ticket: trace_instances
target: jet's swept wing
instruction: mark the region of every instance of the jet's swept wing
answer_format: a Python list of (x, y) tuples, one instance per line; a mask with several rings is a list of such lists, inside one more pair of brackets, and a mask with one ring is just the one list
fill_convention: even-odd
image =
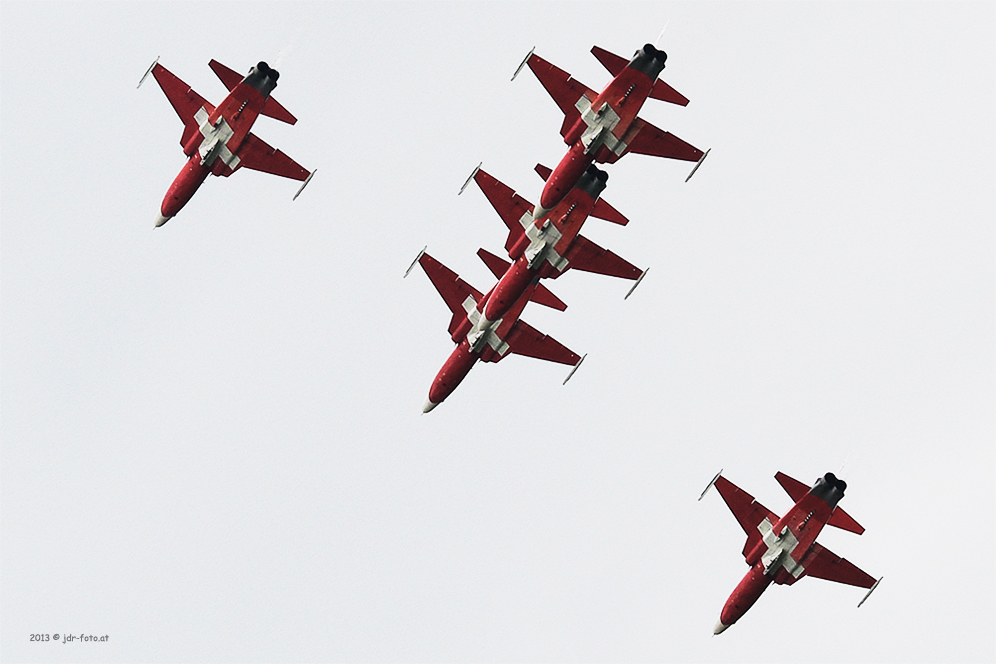
[[(836, 507), (832, 515), (826, 524), (861, 535), (865, 529), (840, 507)], [(794, 479), (781, 472), (777, 472), (775, 478), (790, 496), (793, 501), (797, 502), (810, 491), (810, 487), (797, 480)]]
[[(624, 140), (627, 146), (623, 154), (630, 152), (687, 161), (698, 161), (705, 155), (702, 151), (670, 133), (666, 132), (637, 117), (628, 131)], [(610, 151), (609, 163), (613, 163), (618, 160), (621, 155)]]
[(528, 57), (527, 64), (564, 114), (565, 118), (561, 131), (564, 138), (580, 118), (580, 113), (577, 107), (577, 102), (584, 96), (590, 101), (595, 99), (596, 93), (572, 77), (566, 72), (560, 69), (536, 55), (532, 54)]
[[(599, 197), (596, 201), (590, 213), (591, 216), (621, 225), (627, 225), (629, 220), (603, 199)], [(537, 164), (534, 169), (545, 182), (552, 173), (551, 169), (541, 164)]]
[[(535, 288), (531, 296), (531, 301), (561, 311), (566, 310), (567, 305), (558, 298), (543, 285), (537, 283)], [(481, 248), (477, 253), (480, 258), (494, 275), (500, 279), (507, 271), (510, 267), (511, 263)]]
[[(208, 63), (210, 67), (226, 87), (230, 91), (243, 81), (245, 77), (213, 59)], [(296, 123), (297, 119), (272, 97), (268, 97), (265, 102), (260, 114), (267, 116), (292, 125)]]
[(638, 279), (644, 272), (612, 252), (602, 248), (593, 242), (578, 234), (565, 255), (569, 268), (632, 280)]
[(453, 314), (448, 330), (452, 338), (459, 324), (466, 320), (468, 313), (465, 307), (469, 298), (471, 307), (481, 300), (482, 294), (464, 281), (454, 272), (426, 253), (422, 253), (418, 260), (423, 269)]
[(715, 486), (748, 537), (743, 553), (745, 558), (761, 539), (762, 535), (758, 527), (766, 518), (772, 526), (779, 518), (754, 499), (751, 495), (737, 487), (720, 475), (715, 482)]
[(184, 131), (180, 141), (181, 146), (186, 147), (191, 137), (199, 130), (199, 123), (194, 116), (203, 108), (209, 116), (216, 108), (199, 95), (189, 86), (161, 65), (155, 63), (152, 68), (152, 73), (179, 117), (184, 124)]
[(533, 205), (517, 194), (509, 187), (482, 170), (478, 169), (473, 178), (510, 231), (505, 246), (506, 251), (510, 251), (523, 235), (525, 224), (531, 224)]
[(807, 575), (818, 578), (864, 588), (870, 588), (876, 584), (875, 579), (848, 561), (836, 555), (818, 543), (814, 544), (802, 562)]
[[(237, 152), (240, 160), (239, 166), (296, 180), (303, 181), (309, 177), (310, 173), (281, 151), (270, 146), (250, 132)], [(226, 171), (226, 175), (231, 173)]]
[(564, 346), (548, 335), (542, 333), (520, 320), (513, 327), (505, 339), (511, 352), (517, 354), (567, 365), (575, 365), (581, 360), (580, 356)]
[[(596, 46), (592, 47), (591, 52), (612, 75), (616, 76), (625, 69), (629, 62), (623, 58)], [(684, 106), (688, 104), (689, 100), (663, 81), (658, 79), (655, 83), (649, 96), (651, 98)]]

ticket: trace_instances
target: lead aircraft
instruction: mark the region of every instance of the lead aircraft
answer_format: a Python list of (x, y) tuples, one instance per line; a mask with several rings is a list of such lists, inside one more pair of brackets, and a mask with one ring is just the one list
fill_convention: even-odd
[(533, 215), (538, 219), (564, 197), (592, 161), (600, 163), (613, 163), (628, 152), (696, 162), (689, 179), (708, 154), (636, 116), (647, 99), (652, 98), (684, 106), (690, 101), (658, 77), (665, 65), (667, 54), (646, 43), (629, 62), (595, 45), (591, 51), (614, 77), (602, 92), (598, 94), (560, 69), (530, 51), (512, 78), (527, 64), (566, 116), (560, 131), (569, 150), (547, 180)]
[(153, 75), (184, 124), (184, 129), (180, 143), (189, 159), (170, 187), (164, 199), (155, 226), (160, 227), (176, 214), (190, 199), (209, 174), (226, 177), (242, 167), (273, 174), (304, 182), (294, 197), (301, 193), (313, 175), (279, 150), (272, 148), (249, 131), (260, 114), (294, 125), (298, 120), (269, 95), (277, 84), (279, 73), (261, 61), (244, 77), (215, 60), (209, 62), (210, 67), (230, 92), (217, 107), (206, 101), (189, 86), (158, 63), (158, 58), (138, 83), (140, 87), (149, 73)]
[(790, 585), (806, 575), (870, 589), (858, 606), (863, 603), (880, 582), (815, 541), (824, 526), (829, 525), (861, 535), (865, 529), (837, 505), (844, 493), (847, 484), (830, 473), (818, 479), (812, 488), (780, 472), (774, 477), (796, 503), (783, 517), (779, 518), (760, 504), (750, 495), (722, 477), (720, 471), (701, 494), (699, 500), (714, 485), (747, 535), (743, 554), (750, 569), (725, 603), (713, 634), (721, 633), (743, 616), (771, 583)]

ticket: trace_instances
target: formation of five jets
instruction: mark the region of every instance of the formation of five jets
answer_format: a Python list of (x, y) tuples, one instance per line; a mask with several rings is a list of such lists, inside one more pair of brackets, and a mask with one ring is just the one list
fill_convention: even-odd
[[(666, 53), (647, 43), (628, 61), (596, 46), (590, 50), (614, 77), (599, 94), (530, 51), (512, 78), (528, 65), (565, 115), (560, 132), (569, 149), (554, 169), (537, 164), (535, 171), (546, 181), (535, 206), (477, 166), (461, 190), (474, 180), (510, 231), (505, 246), (510, 262), (481, 248), (477, 253), (498, 281), (483, 295), (423, 250), (405, 273), (419, 263), (453, 314), (447, 330), (456, 346), (432, 383), (422, 412), (430, 412), (452, 393), (477, 361), (496, 362), (513, 353), (573, 366), (568, 380), (584, 358), (519, 319), (529, 301), (563, 311), (567, 306), (540, 282), (557, 278), (571, 268), (634, 281), (630, 294), (647, 272), (579, 234), (589, 215), (624, 226), (629, 220), (600, 198), (609, 176), (594, 164), (612, 164), (628, 152), (694, 162), (688, 181), (709, 154), (637, 117), (647, 98), (685, 106), (689, 100), (658, 77), (665, 67)], [(226, 177), (244, 167), (302, 181), (298, 196), (314, 175), (279, 150), (272, 148), (249, 131), (260, 114), (294, 125), (297, 119), (270, 96), (280, 74), (261, 61), (244, 77), (212, 59), (209, 65), (230, 92), (216, 108), (155, 60), (139, 83), (152, 73), (185, 126), (180, 142), (188, 160), (166, 193), (155, 226), (162, 226), (184, 207), (209, 174)], [(750, 569), (724, 606), (714, 633), (719, 634), (742, 617), (771, 583), (789, 585), (806, 575), (870, 589), (860, 605), (880, 582), (814, 541), (826, 524), (859, 534), (865, 530), (837, 505), (847, 485), (829, 472), (811, 488), (779, 472), (775, 478), (797, 503), (780, 519), (718, 473), (699, 499), (714, 485), (748, 536), (743, 554)]]

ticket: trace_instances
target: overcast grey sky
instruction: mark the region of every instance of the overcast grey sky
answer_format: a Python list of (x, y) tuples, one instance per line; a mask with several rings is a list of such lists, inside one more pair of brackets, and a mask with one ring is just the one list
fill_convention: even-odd
[[(992, 2), (898, 3), (3, 3), (0, 7), (0, 335), (1, 479), (0, 657), (6, 662), (533, 661), (770, 661), (773, 651), (795, 661), (980, 661), (996, 657), (994, 267), (996, 215), (996, 21)], [(450, 351), (447, 309), (421, 271), (400, 277), (422, 247), (482, 291), (494, 282), (475, 250), (501, 251), (506, 229), (478, 189), (455, 193), (477, 163), (534, 203), (542, 186), (533, 164), (555, 165), (564, 152), (558, 109), (529, 71), (508, 81), (529, 48), (599, 91), (610, 76), (587, 51), (596, 44), (627, 58), (665, 25), (666, 80), (692, 101), (686, 108), (650, 101), (640, 116), (713, 153), (687, 185), (689, 164), (631, 155), (612, 166), (604, 198), (632, 220), (625, 229), (591, 219), (583, 234), (651, 272), (627, 302), (628, 282), (573, 271), (548, 286), (570, 306), (562, 313), (530, 305), (522, 318), (588, 358), (565, 387), (566, 367), (518, 357), (476, 368), (449, 399), (429, 415), (420, 414), (430, 383)], [(717, 494), (694, 500), (717, 470), (779, 514), (792, 504), (772, 477), (779, 469), (805, 482), (838, 469), (850, 485), (841, 506), (868, 529), (861, 537), (828, 528), (819, 541), (885, 582), (859, 611), (862, 590), (814, 579), (769, 590), (741, 622), (717, 638), (711, 632), (724, 602), (744, 573), (743, 533)], [(294, 203), (298, 183), (250, 171), (209, 179), (178, 217), (153, 230), (161, 199), (183, 164), (180, 122), (153, 79), (134, 87), (154, 58), (215, 104), (226, 91), (206, 65), (212, 57), (242, 73), (262, 58), (282, 72), (274, 97), (299, 118), (296, 127), (261, 118), (254, 133), (319, 174)], [(34, 633), (108, 634), (108, 643), (32, 643)]]

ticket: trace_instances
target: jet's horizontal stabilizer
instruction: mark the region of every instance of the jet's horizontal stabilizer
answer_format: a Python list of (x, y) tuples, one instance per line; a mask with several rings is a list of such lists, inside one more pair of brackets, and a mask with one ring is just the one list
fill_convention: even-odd
[[(567, 305), (546, 288), (544, 285), (538, 283), (529, 299), (538, 304), (562, 311), (566, 310)], [(493, 274), (500, 279), (510, 267), (511, 263), (481, 248), (477, 254)]]
[[(599, 198), (595, 203), (591, 212), (590, 216), (621, 225), (627, 225), (629, 220), (603, 199)], [(549, 178), (552, 173), (551, 169), (541, 164), (537, 164), (534, 169), (545, 182)]]
[[(797, 502), (810, 491), (811, 487), (780, 472), (777, 472), (775, 478), (778, 482), (789, 495), (793, 501)], [(827, 524), (860, 535), (866, 530), (840, 507), (837, 506)]]
[(673, 88), (668, 84), (662, 80), (658, 79), (655, 83), (648, 97), (667, 102), (682, 106), (687, 106), (689, 100)]
[[(230, 91), (243, 81), (245, 77), (241, 75), (217, 61), (213, 59), (208, 63), (210, 67), (226, 87)], [(271, 97), (268, 97), (265, 102), (260, 114), (293, 125), (297, 122), (297, 119), (284, 108), (281, 104)]]
[[(657, 79), (648, 97), (655, 99), (684, 106), (690, 101), (662, 80)], [(594, 45), (591, 52), (612, 75), (616, 76), (625, 69), (629, 62), (623, 58)]]

